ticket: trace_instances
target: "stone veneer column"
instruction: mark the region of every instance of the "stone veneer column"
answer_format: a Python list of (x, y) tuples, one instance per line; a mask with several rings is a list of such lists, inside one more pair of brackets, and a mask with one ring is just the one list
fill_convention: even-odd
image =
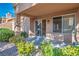
[(20, 33), (20, 26), (21, 28), (20, 23), (21, 23), (20, 20), (20, 15), (17, 15), (15, 22), (15, 33), (18, 34)]

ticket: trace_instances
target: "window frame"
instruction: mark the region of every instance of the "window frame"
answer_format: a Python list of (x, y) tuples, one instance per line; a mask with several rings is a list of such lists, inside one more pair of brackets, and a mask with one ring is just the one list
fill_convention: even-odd
[[(75, 21), (74, 19), (75, 23), (75, 27), (76, 25), (76, 13), (72, 13), (70, 14), (66, 14), (62, 15), (54, 16), (53, 15), (52, 20), (54, 20), (53, 18), (56, 17), (62, 17), (61, 21), (62, 19), (62, 23), (61, 27), (62, 25), (61, 32), (54, 32), (53, 29), (53, 24), (52, 25), (52, 29), (53, 33), (63, 33), (61, 34), (65, 33), (63, 31), (63, 21), (64, 19), (63, 18), (64, 16), (73, 15), (75, 16)], [(53, 21), (52, 22), (53, 23)]]
[[(59, 16), (58, 15), (57, 19), (59, 17), (60, 19), (61, 27), (60, 31), (54, 31), (54, 27), (53, 30), (54, 33), (61, 33), (62, 31), (62, 16)], [(53, 18), (53, 25), (54, 26), (54, 22), (55, 19), (54, 18), (55, 18), (57, 17), (54, 17)]]

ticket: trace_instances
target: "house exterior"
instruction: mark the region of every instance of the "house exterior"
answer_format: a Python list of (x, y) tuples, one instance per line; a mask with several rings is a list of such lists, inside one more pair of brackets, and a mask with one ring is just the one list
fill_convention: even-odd
[(19, 31), (17, 32), (23, 31), (27, 32), (29, 34), (29, 38), (31, 36), (39, 36), (46, 37), (48, 39), (53, 39), (63, 41), (69, 44), (70, 44), (76, 41), (78, 42), (79, 40), (79, 4), (77, 3), (16, 3), (18, 4), (14, 4), (14, 6), (17, 18), (16, 19), (16, 23), (19, 25), (15, 27), (16, 32)]
[(15, 21), (14, 23), (15, 18), (10, 15), (12, 14), (8, 13), (7, 12), (5, 19), (4, 17), (0, 18), (0, 28), (6, 28), (10, 29), (14, 31), (14, 25)]

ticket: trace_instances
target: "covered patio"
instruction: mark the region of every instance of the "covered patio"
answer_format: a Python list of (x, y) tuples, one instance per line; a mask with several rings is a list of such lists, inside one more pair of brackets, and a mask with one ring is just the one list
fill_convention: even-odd
[[(19, 23), (19, 25), (21, 25), (21, 27), (18, 27), (19, 31), (22, 31), (23, 30), (23, 31), (26, 31), (29, 34), (29, 37), (32, 37), (34, 36), (37, 37), (37, 36), (40, 36), (46, 38), (46, 39), (52, 39), (52, 40), (54, 39), (54, 41), (58, 42), (57, 41), (61, 41), (67, 43), (67, 44), (72, 44), (74, 42), (78, 41), (77, 39), (78, 39), (77, 36), (78, 35), (78, 23), (79, 23), (79, 20), (78, 19), (79, 19), (78, 15), (79, 16), (79, 4), (70, 3), (70, 4), (68, 3), (65, 4), (65, 3), (62, 3), (62, 4), (59, 3), (59, 4), (57, 4), (55, 3), (54, 5), (52, 2), (50, 5), (49, 3), (38, 3), (28, 8), (27, 8), (22, 11), (21, 11), (19, 13), (17, 13), (17, 20), (19, 22), (22, 22), (21, 24)], [(22, 23), (24, 23), (23, 25)], [(22, 25), (24, 26), (22, 27)], [(56, 21), (56, 20), (58, 20)], [(25, 8), (25, 7), (24, 7)]]

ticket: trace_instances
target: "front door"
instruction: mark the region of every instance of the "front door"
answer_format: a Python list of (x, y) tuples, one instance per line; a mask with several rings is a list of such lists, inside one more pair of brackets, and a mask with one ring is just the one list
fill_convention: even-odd
[(36, 20), (35, 23), (35, 35), (37, 36), (41, 36), (41, 21), (40, 20)]
[(46, 36), (46, 20), (42, 20), (42, 36)]
[(36, 36), (46, 36), (46, 20), (36, 20), (35, 23), (35, 32)]

